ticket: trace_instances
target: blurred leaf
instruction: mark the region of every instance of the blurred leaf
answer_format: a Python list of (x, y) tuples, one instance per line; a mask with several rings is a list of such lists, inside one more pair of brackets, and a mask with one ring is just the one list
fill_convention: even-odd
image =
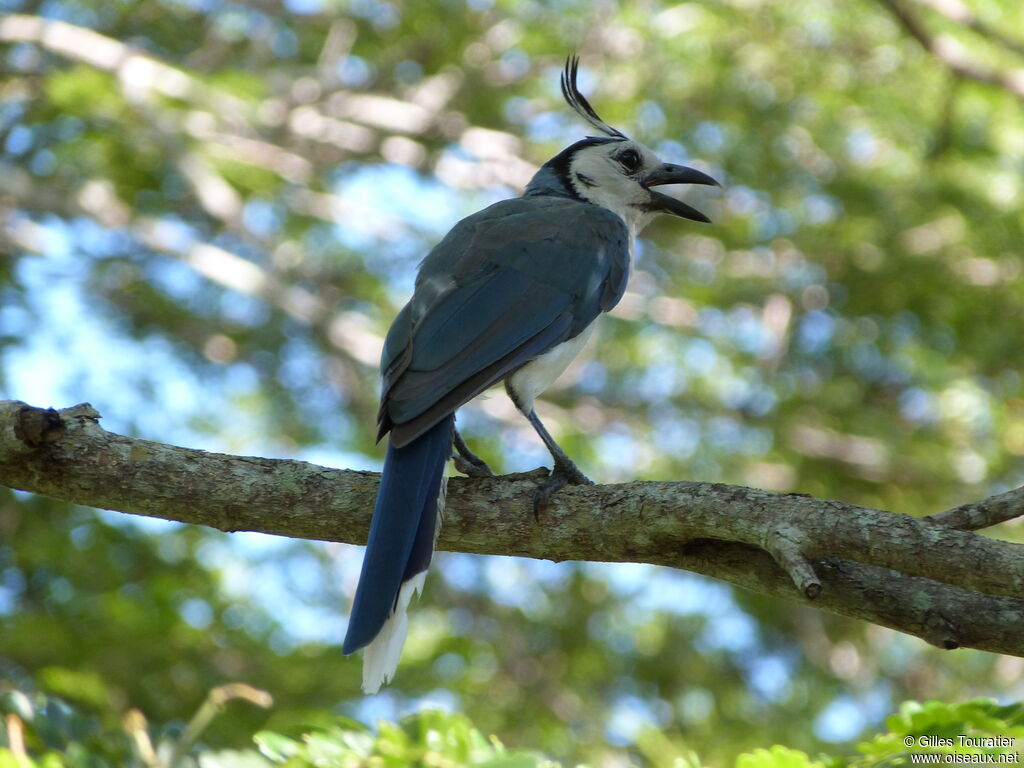
[(768, 749), (760, 749), (737, 757), (736, 768), (821, 768), (822, 763), (812, 760), (805, 753), (778, 745), (776, 745)]
[(103, 679), (97, 673), (74, 670), (62, 667), (53, 666), (39, 669), (36, 680), (42, 688), (57, 696), (87, 707), (101, 710), (106, 708), (111, 700), (111, 695)]

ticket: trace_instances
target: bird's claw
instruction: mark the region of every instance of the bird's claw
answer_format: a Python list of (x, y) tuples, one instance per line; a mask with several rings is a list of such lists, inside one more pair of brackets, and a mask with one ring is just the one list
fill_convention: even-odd
[(474, 478), (493, 477), (494, 473), (484, 461), (474, 456), (470, 458), (456, 453), (452, 458), (456, 470), (468, 477)]
[(469, 449), (457, 428), (453, 435), (453, 447), (455, 452), (452, 457), (456, 470), (471, 478), (493, 477), (494, 473), (484, 461)]
[(533, 508), (535, 521), (539, 521), (540, 511), (545, 506), (552, 495), (568, 485), (594, 485), (595, 483), (586, 476), (573, 463), (563, 464), (557, 461), (555, 466), (544, 483), (538, 486), (534, 494), (534, 503)]

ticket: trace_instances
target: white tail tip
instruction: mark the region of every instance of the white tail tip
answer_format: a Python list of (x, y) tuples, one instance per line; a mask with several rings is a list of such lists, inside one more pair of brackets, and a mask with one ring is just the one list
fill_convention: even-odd
[(404, 583), (400, 589), (395, 609), (372, 642), (364, 648), (362, 690), (367, 694), (377, 693), (382, 686), (393, 679), (400, 659), (407, 634), (408, 622), (407, 610), (411, 598), (422, 591), (426, 575), (425, 570)]
[[(412, 597), (421, 593), (424, 586), (427, 571), (423, 571), (405, 582), (400, 588), (394, 611), (384, 624), (375, 638), (364, 648), (362, 689), (365, 694), (376, 694), (384, 684), (389, 683), (395, 675), (407, 635), (408, 623), (407, 610)], [(442, 523), (445, 509), (447, 485), (447, 478), (442, 476), (437, 505), (437, 515), (434, 533), (435, 542)]]

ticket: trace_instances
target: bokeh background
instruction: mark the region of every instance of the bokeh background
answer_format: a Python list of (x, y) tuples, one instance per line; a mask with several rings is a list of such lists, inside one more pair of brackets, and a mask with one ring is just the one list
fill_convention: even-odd
[[(210, 450), (302, 459), (344, 468), (378, 469), (383, 452), (373, 441), (380, 340), (411, 289), (417, 263), (458, 218), (520, 191), (536, 166), (587, 131), (560, 99), (557, 74), (569, 51), (582, 54), (581, 86), (604, 118), (671, 161), (696, 165), (721, 180), (725, 188), (684, 192), (715, 224), (659, 220), (643, 234), (629, 291), (584, 356), (545, 397), (538, 411), (583, 470), (600, 481), (695, 479), (806, 493), (918, 515), (981, 498), (1024, 481), (1024, 311), (1024, 6), (1016, 0), (709, 0), (689, 3), (480, 0), (406, 3), (371, 0), (0, 0), (0, 396), (56, 408), (91, 401), (111, 431)], [(138, 706), (157, 724), (186, 720), (213, 685), (242, 679), (275, 695), (270, 712), (230, 708), (203, 737), (213, 745), (241, 744), (260, 726), (289, 732), (339, 713), (370, 722), (432, 707), (464, 712), (507, 744), (610, 766), (693, 748), (712, 765), (771, 742), (838, 753), (905, 699), (1024, 698), (1024, 661), (975, 651), (942, 652), (906, 635), (743, 592), (687, 573), (639, 565), (564, 564), (440, 553), (415, 617), (397, 682), (373, 698), (359, 695), (360, 660), (339, 654), (361, 549), (206, 530), (71, 506), (12, 491), (0, 493), (0, 679), (49, 692), (105, 717)], [(547, 461), (547, 452), (501, 394), (464, 408), (459, 422), (474, 448), (500, 471), (526, 471)], [(1020, 541), (1023, 528), (1011, 522), (992, 534)]]

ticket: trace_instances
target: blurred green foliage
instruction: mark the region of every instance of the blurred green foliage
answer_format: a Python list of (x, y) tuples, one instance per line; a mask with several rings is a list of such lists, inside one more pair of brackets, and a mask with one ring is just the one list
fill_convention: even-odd
[[(372, 467), (378, 342), (408, 294), (417, 262), (460, 216), (519, 190), (532, 169), (585, 131), (560, 102), (556, 73), (570, 50), (583, 54), (582, 86), (602, 115), (671, 160), (698, 164), (724, 182), (722, 192), (685, 191), (714, 225), (659, 221), (640, 239), (631, 289), (588, 353), (545, 398), (542, 414), (568, 450), (595, 479), (690, 478), (801, 492), (920, 515), (1019, 485), (1024, 474), (1024, 408), (1020, 339), (1024, 338), (1024, 115), (1019, 83), (1024, 6), (1015, 0), (964, 0), (958, 16), (931, 0), (618, 2), (479, 0), (402, 4), (377, 0), (0, 0), (0, 395), (51, 407), (91, 400), (112, 430), (213, 449)], [(796, 765), (852, 742), (905, 699), (967, 701), (979, 696), (1024, 700), (1024, 663), (968, 650), (946, 654), (907, 637), (657, 568), (536, 563), (442, 554), (415, 615), (397, 683), (370, 701), (358, 694), (359, 661), (337, 651), (358, 552), (294, 542), (269, 543), (178, 526), (150, 526), (9, 491), (0, 495), (0, 676), (15, 687), (65, 699), (97, 735), (118, 732), (120, 714), (136, 706), (174, 738), (215, 686), (241, 679), (274, 695), (272, 711), (232, 705), (203, 733), (208, 750), (236, 750), (259, 728), (310, 749), (302, 732), (338, 742), (338, 714), (367, 721), (445, 705), (512, 746), (599, 765), (695, 752), (713, 766), (742, 760)], [(459, 426), (494, 467), (528, 469), (547, 459), (528, 427), (497, 396), (463, 410)], [(76, 765), (116, 755), (43, 742), (57, 760)], [(925, 50), (892, 13), (893, 6), (915, 18), (940, 55)], [(1020, 540), (1021, 525), (1006, 523), (992, 534)], [(453, 719), (463, 744), (476, 744), (470, 725)]]
[[(486, 737), (466, 716), (427, 710), (396, 723), (379, 721), (373, 729), (343, 717), (324, 727), (306, 730), (294, 738), (270, 730), (254, 734), (255, 747), (213, 750), (194, 744), (189, 737), (150, 726), (138, 710), (131, 711), (120, 728), (110, 729), (73, 711), (57, 699), (8, 689), (0, 702), (6, 719), (0, 729), (0, 768), (185, 768), (196, 766), (203, 768), (311, 768), (334, 767), (477, 766), (484, 768), (558, 768), (562, 764), (531, 750), (507, 750), (495, 736)], [(1024, 737), (1024, 706), (1001, 706), (989, 699), (974, 699), (958, 704), (905, 702), (898, 713), (887, 718), (885, 730), (856, 745), (856, 754), (816, 755), (778, 745), (741, 754), (735, 759), (735, 768), (897, 768), (926, 762), (930, 756), (938, 764), (969, 763), (1017, 764), (1021, 756), (1015, 740)], [(701, 768), (704, 764), (698, 755), (666, 740), (662, 734), (652, 731), (643, 735), (640, 761), (627, 763), (662, 768)]]

